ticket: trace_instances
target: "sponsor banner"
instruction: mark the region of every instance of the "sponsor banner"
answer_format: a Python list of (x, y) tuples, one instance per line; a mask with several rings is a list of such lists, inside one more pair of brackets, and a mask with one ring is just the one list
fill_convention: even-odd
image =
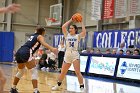
[(127, 48), (131, 45), (133, 45), (138, 48), (140, 47), (140, 29), (132, 29), (130, 30), (114, 30), (108, 31), (98, 32), (94, 32), (93, 43), (93, 47), (102, 48), (118, 48), (120, 44), (120, 43), (125, 42), (125, 47)]
[(117, 77), (128, 78), (132, 79), (136, 79), (140, 80), (140, 59), (136, 59), (124, 58), (120, 58), (119, 64), (117, 72)]
[(89, 70), (89, 73), (93, 73), (105, 75), (114, 76), (116, 62), (117, 58), (105, 57), (96, 57), (92, 56), (91, 59)]
[(122, 18), (127, 16), (127, 0), (115, 0), (115, 18)]
[[(87, 62), (88, 56), (80, 56), (80, 70), (81, 72), (85, 72)], [(69, 69), (71, 71), (75, 71), (73, 65), (73, 63)]]
[(122, 84), (116, 84), (116, 86), (117, 92), (115, 93), (139, 93), (140, 89), (139, 87), (131, 86), (126, 85)]
[(92, 11), (91, 15), (92, 13), (91, 17), (91, 20), (101, 20), (101, 16), (102, 6), (102, 0), (92, 0), (92, 8), (91, 13)]
[[(67, 83), (66, 87), (67, 91), (70, 91), (70, 93), (81, 93), (81, 91), (79, 87), (79, 83), (77, 77), (68, 75), (66, 75), (66, 85)], [(61, 92), (60, 91), (60, 93), (61, 93)]]
[(89, 91), (85, 93), (115, 93), (113, 87), (114, 89), (114, 84), (113, 83), (101, 81), (92, 79), (88, 79), (88, 86), (87, 84), (88, 88)]
[(113, 18), (114, 14), (114, 0), (104, 0), (104, 6), (103, 10), (104, 8), (103, 13), (103, 19)]

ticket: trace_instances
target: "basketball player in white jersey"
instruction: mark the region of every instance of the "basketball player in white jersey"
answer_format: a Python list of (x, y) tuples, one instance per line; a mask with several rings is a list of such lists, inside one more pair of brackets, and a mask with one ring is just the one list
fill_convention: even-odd
[[(5, 13), (9, 12), (13, 13), (19, 11), (20, 9), (20, 5), (18, 4), (13, 4), (9, 5), (10, 6), (0, 8), (0, 13)], [(6, 79), (1, 68), (0, 69), (0, 93), (3, 93), (4, 86), (6, 82)]]
[(81, 90), (82, 89), (84, 88), (83, 77), (80, 71), (80, 56), (78, 50), (78, 46), (80, 39), (85, 37), (86, 35), (86, 30), (84, 25), (83, 22), (80, 23), (82, 27), (82, 31), (79, 35), (78, 33), (78, 29), (76, 25), (70, 25), (69, 29), (69, 33), (67, 30), (68, 25), (72, 22), (73, 22), (72, 17), (70, 20), (65, 23), (62, 27), (62, 29), (66, 42), (66, 50), (64, 58), (64, 61), (62, 67), (61, 73), (59, 77), (58, 76), (58, 81), (56, 86), (52, 87), (52, 90), (59, 90), (59, 89), (64, 78), (67, 73), (68, 69), (70, 68), (71, 64), (73, 64), (75, 71), (76, 75), (77, 75)]

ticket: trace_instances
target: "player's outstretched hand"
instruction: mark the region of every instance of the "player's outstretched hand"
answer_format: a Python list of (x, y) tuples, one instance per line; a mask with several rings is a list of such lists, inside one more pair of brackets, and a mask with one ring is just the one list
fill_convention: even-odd
[(6, 7), (7, 12), (11, 12), (12, 13), (18, 12), (20, 9), (20, 4), (11, 4)]

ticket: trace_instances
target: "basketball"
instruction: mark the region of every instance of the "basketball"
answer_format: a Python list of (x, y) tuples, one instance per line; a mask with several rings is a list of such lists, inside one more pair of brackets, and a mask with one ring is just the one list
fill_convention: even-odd
[(72, 20), (75, 22), (82, 22), (82, 15), (79, 13), (77, 13), (72, 16)]

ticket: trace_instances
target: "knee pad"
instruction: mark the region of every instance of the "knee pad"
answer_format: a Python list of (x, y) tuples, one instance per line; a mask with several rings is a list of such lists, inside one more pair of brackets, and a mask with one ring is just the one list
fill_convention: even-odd
[(30, 76), (32, 76), (32, 80), (37, 80), (38, 76), (38, 73), (37, 68), (32, 68), (31, 71), (32, 75)]
[(17, 75), (16, 73), (16, 77), (20, 79), (23, 75), (25, 71), (25, 68), (21, 69), (19, 69)]

